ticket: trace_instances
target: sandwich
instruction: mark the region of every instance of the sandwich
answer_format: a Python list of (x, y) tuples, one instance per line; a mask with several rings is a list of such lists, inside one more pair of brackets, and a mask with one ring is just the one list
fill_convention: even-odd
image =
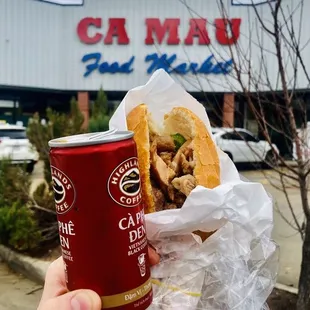
[(150, 213), (168, 209), (172, 209), (181, 208), (187, 197), (195, 187), (199, 185), (208, 188), (214, 188), (220, 184), (220, 168), (218, 155), (213, 141), (205, 125), (198, 116), (188, 109), (181, 107), (176, 107), (164, 116), (162, 129), (158, 124), (154, 123), (146, 105), (141, 103), (131, 111), (127, 117), (127, 126), (129, 130), (134, 132), (134, 139), (137, 147), (138, 161), (140, 173), (142, 193), (145, 206), (145, 213)]

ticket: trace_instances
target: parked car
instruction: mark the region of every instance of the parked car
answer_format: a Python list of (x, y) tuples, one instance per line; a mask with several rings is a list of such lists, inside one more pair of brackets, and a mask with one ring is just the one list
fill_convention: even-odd
[(28, 139), (26, 135), (26, 128), (22, 126), (6, 124), (0, 124), (0, 160), (4, 159), (9, 158), (13, 164), (25, 164), (28, 172), (31, 173), (33, 170), (35, 165), (38, 160), (39, 156), (37, 152)]
[[(245, 129), (239, 128), (229, 129), (231, 128), (212, 128), (212, 132), (214, 136), (215, 141), (219, 148), (227, 154), (231, 158), (233, 162), (238, 163), (243, 163), (256, 162), (254, 163), (266, 162), (270, 165), (275, 165), (277, 162), (277, 155), (275, 155), (270, 144), (266, 141), (260, 140), (254, 136), (251, 132)], [(279, 151), (276, 145), (272, 144), (275, 150), (279, 155)]]

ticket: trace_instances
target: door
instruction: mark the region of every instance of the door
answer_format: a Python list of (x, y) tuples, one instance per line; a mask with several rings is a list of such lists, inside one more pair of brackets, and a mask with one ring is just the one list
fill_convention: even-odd
[(235, 132), (227, 132), (223, 134), (222, 134), (220, 138), (219, 140), (218, 138), (218, 144), (219, 146), (223, 151), (231, 154), (234, 162), (243, 162), (245, 161), (245, 157), (243, 153), (244, 142), (241, 137), (240, 135), (239, 135)]
[(265, 153), (265, 145), (264, 141), (260, 141), (248, 132), (241, 130), (240, 130), (236, 132), (241, 136), (244, 143), (243, 148), (247, 161), (252, 162), (260, 162), (264, 160), (266, 154)]

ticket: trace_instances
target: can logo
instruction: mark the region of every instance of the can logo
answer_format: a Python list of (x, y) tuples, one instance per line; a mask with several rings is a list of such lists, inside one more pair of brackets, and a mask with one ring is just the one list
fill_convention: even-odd
[(138, 166), (138, 161), (136, 157), (132, 157), (124, 161), (114, 169), (110, 176), (108, 180), (107, 186), (110, 197), (118, 204), (125, 207), (134, 207), (138, 205), (141, 201), (142, 197), (140, 186), (140, 176)]
[(138, 256), (138, 265), (140, 272), (141, 277), (144, 277), (146, 274), (146, 262), (145, 255), (147, 254), (143, 253)]
[(63, 214), (70, 210), (73, 207), (76, 193), (75, 194), (75, 189), (72, 182), (68, 176), (60, 170), (52, 166), (51, 167), (52, 180), (53, 184), (54, 196), (56, 211), (59, 214)]

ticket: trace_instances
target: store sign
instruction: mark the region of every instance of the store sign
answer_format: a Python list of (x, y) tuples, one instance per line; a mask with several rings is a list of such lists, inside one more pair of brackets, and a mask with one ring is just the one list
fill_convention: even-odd
[[(184, 38), (180, 38), (179, 31), (180, 19), (176, 18), (165, 19), (162, 24), (158, 18), (148, 18), (145, 20), (146, 28), (146, 36), (144, 40), (144, 45), (150, 45), (157, 44), (161, 46), (168, 45), (175, 45), (184, 44), (188, 46), (193, 46), (195, 41), (200, 48), (205, 47), (211, 44), (211, 40), (208, 32), (206, 19), (190, 19), (187, 33)], [(170, 73), (183, 74), (228, 74), (232, 69), (233, 60), (229, 59), (222, 61), (217, 61), (213, 54), (207, 56), (202, 63), (190, 62), (177, 63), (177, 54), (166, 54), (163, 47), (159, 49), (161, 53), (153, 53), (145, 56), (144, 61), (146, 64), (146, 71), (149, 75), (160, 67)], [(125, 18), (110, 18), (108, 22), (108, 26), (106, 31), (103, 30), (103, 23), (101, 18), (86, 17), (80, 21), (77, 27), (77, 33), (81, 42), (88, 45), (99, 44), (109, 45), (114, 44), (121, 46), (130, 44), (130, 37), (127, 31)], [(118, 73), (129, 74), (134, 71), (135, 56), (133, 55), (126, 61), (122, 63), (118, 61), (109, 62), (105, 61), (103, 53), (96, 52), (87, 54), (82, 57), (82, 61), (85, 65), (85, 70), (84, 77), (87, 77), (94, 72), (97, 71), (102, 74), (109, 73), (113, 74)], [(240, 31), (241, 19), (235, 18), (233, 19), (215, 19), (214, 23), (216, 41), (221, 47), (234, 45), (240, 37)]]

